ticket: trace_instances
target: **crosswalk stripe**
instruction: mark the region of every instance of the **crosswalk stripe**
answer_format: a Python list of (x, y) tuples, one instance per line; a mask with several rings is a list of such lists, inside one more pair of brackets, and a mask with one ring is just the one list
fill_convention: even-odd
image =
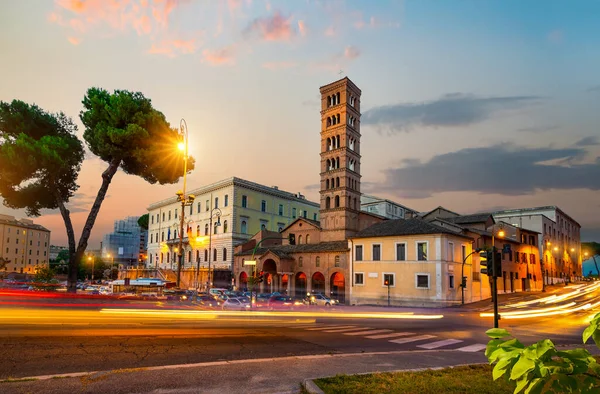
[(377, 335), (368, 336), (365, 338), (374, 339), (380, 339), (397, 337), (404, 336), (415, 335), (414, 333), (406, 332), (399, 332), (401, 333), (396, 333)]
[(373, 334), (388, 333), (392, 331), (393, 330), (385, 329), (381, 329), (377, 330), (370, 330), (366, 331), (352, 332), (344, 333), (344, 335), (364, 335)]
[(425, 340), (437, 337), (434, 335), (421, 335), (421, 336), (406, 338), (391, 340), (389, 342), (400, 344), (402, 344), (412, 342)]
[(447, 346), (463, 342), (463, 340), (453, 339), (447, 339), (445, 340), (444, 340), (433, 342), (427, 344), (419, 345), (417, 347), (425, 349), (430, 349), (428, 350), (434, 349), (445, 346)]
[(354, 331), (358, 331), (362, 330), (371, 329), (368, 327), (360, 327), (356, 328), (347, 328), (341, 329), (325, 330), (322, 332), (333, 333), (340, 333)]
[(321, 330), (334, 329), (339, 328), (339, 329), (343, 328), (347, 328), (356, 327), (353, 325), (348, 325), (344, 326), (324, 326), (312, 328), (308, 328), (305, 330), (314, 331)]
[(486, 345), (484, 344), (474, 344), (472, 345), (471, 345), (463, 347), (456, 349), (456, 350), (464, 352), (475, 352), (480, 351), (486, 348)]

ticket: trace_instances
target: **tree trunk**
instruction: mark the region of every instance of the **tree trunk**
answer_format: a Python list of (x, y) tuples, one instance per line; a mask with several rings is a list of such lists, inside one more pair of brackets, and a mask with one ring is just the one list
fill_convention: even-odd
[(69, 263), (67, 292), (72, 293), (76, 293), (76, 289), (78, 266), (79, 261), (75, 259), (75, 253), (76, 249), (74, 232), (69, 210), (65, 206), (60, 196), (56, 194), (57, 203), (67, 231), (69, 252)]
[[(119, 168), (121, 161), (120, 159), (113, 159), (106, 170), (102, 174), (102, 183), (84, 226), (82, 232), (75, 254), (74, 258), (77, 263), (76, 263), (75, 267), (79, 264), (84, 254), (88, 244), (88, 240), (101, 206), (113, 177)], [(69, 281), (74, 276), (76, 284), (77, 269), (73, 272), (69, 271)], [(70, 263), (69, 267), (71, 271), (72, 266)]]

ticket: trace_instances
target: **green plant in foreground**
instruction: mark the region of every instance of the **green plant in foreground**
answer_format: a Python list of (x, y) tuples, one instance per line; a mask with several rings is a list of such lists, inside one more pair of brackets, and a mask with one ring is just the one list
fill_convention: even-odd
[[(600, 365), (592, 355), (585, 349), (558, 351), (551, 340), (546, 339), (526, 347), (515, 338), (509, 339), (511, 335), (506, 329), (489, 329), (486, 333), (492, 339), (487, 345), (485, 354), (493, 368), (493, 380), (504, 376), (507, 381), (516, 383), (514, 394), (522, 392), (526, 394), (547, 393), (600, 393)], [(591, 337), (596, 345), (600, 350), (600, 313), (597, 313), (583, 333), (583, 344)]]

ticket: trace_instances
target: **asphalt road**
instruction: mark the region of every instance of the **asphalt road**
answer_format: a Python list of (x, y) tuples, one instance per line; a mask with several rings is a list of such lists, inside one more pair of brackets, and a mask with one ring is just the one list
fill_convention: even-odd
[[(200, 311), (190, 306), (132, 302), (126, 303), (105, 302), (101, 300), (69, 300), (37, 298), (26, 299), (0, 295), (0, 345), (4, 351), (0, 362), (0, 379), (35, 377), (58, 374), (197, 364), (201, 375), (224, 368), (229, 372), (237, 367), (241, 375), (248, 367), (243, 364), (255, 359), (255, 366), (277, 363), (270, 358), (288, 358), (286, 363), (298, 364), (297, 370), (324, 376), (334, 371), (344, 372), (343, 365), (348, 364), (347, 372), (396, 369), (423, 366), (441, 366), (472, 362), (485, 362), (483, 349), (488, 340), (484, 333), (492, 324), (492, 319), (479, 315), (492, 307), (488, 301), (463, 308), (429, 309), (340, 307), (332, 309), (318, 308), (302, 311), (274, 313), (238, 312), (226, 313)], [(581, 345), (581, 333), (594, 307), (563, 314), (517, 319), (502, 319), (500, 324), (528, 344), (549, 337), (559, 345)], [(503, 311), (535, 312), (545, 308), (554, 311), (597, 302), (597, 291), (547, 304), (538, 302), (519, 308), (510, 309), (515, 297), (503, 297)], [(326, 357), (349, 357), (344, 361), (331, 361), (324, 369), (312, 370), (319, 363), (309, 358), (315, 355)], [(7, 388), (34, 392), (35, 383), (3, 383), (0, 392)], [(175, 387), (160, 380), (145, 388), (130, 386), (132, 391), (149, 392), (155, 388)], [(364, 367), (365, 359), (361, 355), (380, 358), (380, 362)], [(565, 288), (556, 292), (554, 296), (563, 297), (573, 291)], [(546, 295), (521, 295), (518, 300), (539, 298)], [(154, 371), (153, 377), (170, 373), (170, 369)], [(99, 392), (99, 383), (91, 386), (90, 392)], [(129, 371), (133, 374), (148, 374), (148, 371)], [(60, 390), (65, 389), (69, 379), (64, 379)], [(356, 360), (353, 369), (347, 361), (352, 358)], [(300, 379), (296, 375), (286, 372), (290, 379)], [(187, 378), (188, 388), (197, 383)], [(214, 380), (216, 390), (220, 381)], [(233, 366), (227, 362), (240, 362)]]

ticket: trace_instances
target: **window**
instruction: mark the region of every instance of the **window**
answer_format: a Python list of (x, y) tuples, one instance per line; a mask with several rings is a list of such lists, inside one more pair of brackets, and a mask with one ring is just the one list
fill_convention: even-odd
[[(151, 224), (154, 224), (154, 215), (152, 215), (151, 218)], [(39, 235), (38, 233), (38, 237), (39, 239)]]
[(267, 204), (266, 200), (262, 200), (261, 203), (261, 210), (262, 212), (266, 212), (267, 208)]
[(153, 243), (153, 234), (151, 234), (150, 243)]
[(302, 267), (303, 265), (303, 257), (299, 257), (298, 259), (299, 267)]
[(461, 245), (461, 258), (463, 262), (465, 261), (467, 256), (466, 249), (466, 245)]
[(247, 208), (247, 197), (246, 195), (242, 195), (242, 202), (241, 204), (243, 208)]
[(406, 244), (404, 243), (397, 243), (396, 246), (396, 260), (399, 261), (405, 261), (406, 259)]
[(217, 249), (215, 249), (217, 248), (213, 249), (213, 261), (217, 261)]
[(161, 241), (164, 241), (164, 232), (162, 232), (161, 235)]
[(168, 211), (168, 220), (171, 220), (171, 211)]
[(192, 251), (188, 251), (188, 262), (193, 262), (192, 257)]
[(224, 207), (227, 207), (228, 205), (228, 195), (225, 195), (224, 200)]
[(519, 263), (519, 252), (516, 252), (515, 250), (514, 255), (514, 259), (516, 263)]
[(241, 230), (240, 230), (242, 234), (246, 234), (247, 232), (247, 223), (244, 219), (241, 223)]
[(364, 285), (364, 273), (360, 273), (356, 272), (354, 277), (355, 281), (355, 285), (360, 285), (360, 286)]
[(454, 289), (454, 275), (449, 275), (449, 287), (450, 289)]
[(303, 237), (304, 236), (300, 235), (298, 237), (298, 242), (297, 242), (299, 245), (303, 243), (302, 242)]
[(205, 211), (207, 212), (209, 211), (210, 201), (208, 200), (207, 199), (205, 203), (206, 207)]
[(174, 238), (172, 239), (177, 239), (177, 230), (174, 230)]
[(213, 234), (217, 234), (218, 227), (219, 223), (217, 222), (215, 222), (213, 228), (214, 226), (213, 233)]
[(356, 245), (355, 250), (355, 261), (362, 261), (363, 259), (363, 246), (361, 245)]
[(204, 254), (204, 260), (207, 261), (208, 261), (208, 251), (209, 250), (205, 249)]
[(164, 223), (165, 219), (165, 214), (163, 211), (162, 216), (162, 220)]
[(427, 261), (427, 243), (425, 242), (418, 242), (417, 245), (417, 253), (418, 261)]
[(306, 218), (307, 218), (307, 212), (305, 209), (303, 212), (303, 217)]
[(315, 265), (316, 267), (320, 267), (320, 256), (317, 256), (315, 261)]
[(228, 223), (226, 219), (223, 223), (223, 233), (227, 233), (228, 229)]
[(372, 260), (375, 261), (380, 261), (381, 259), (381, 245), (379, 244), (376, 244), (372, 245)]
[(429, 289), (429, 274), (416, 274), (416, 288)]
[(335, 267), (340, 267), (340, 256), (335, 256), (335, 263), (334, 261)]
[(197, 237), (200, 236), (200, 225), (197, 225), (196, 231), (196, 235)]
[(293, 208), (292, 211), (292, 218), (295, 219), (296, 217), (296, 208)]
[(454, 259), (454, 244), (453, 242), (449, 242), (448, 245), (448, 261), (452, 262), (456, 261)]
[(279, 216), (283, 216), (283, 205), (281, 204), (279, 204)]
[(201, 204), (199, 201), (197, 204), (197, 213), (200, 213), (201, 211)]
[(261, 230), (266, 230), (267, 228), (267, 227), (266, 223), (265, 223), (261, 221)]
[(178, 218), (178, 211), (179, 210), (175, 209), (174, 214), (174, 218)]
[(317, 221), (317, 213), (314, 213), (313, 216), (313, 220), (316, 221)]
[(225, 248), (224, 247), (222, 252), (223, 256), (223, 261), (227, 261), (227, 249)]
[(193, 213), (193, 205), (190, 205), (189, 212), (190, 215), (194, 214)]
[(214, 208), (219, 208), (219, 198), (217, 197), (215, 197), (214, 206)]
[(309, 244), (310, 242), (310, 235), (307, 234), (306, 237), (306, 244)]
[(385, 288), (386, 287), (389, 285), (389, 287), (395, 287), (395, 274), (393, 273), (383, 273), (383, 280), (382, 284)]
[(209, 231), (209, 225), (208, 223), (206, 224), (205, 225), (204, 235), (207, 236)]

